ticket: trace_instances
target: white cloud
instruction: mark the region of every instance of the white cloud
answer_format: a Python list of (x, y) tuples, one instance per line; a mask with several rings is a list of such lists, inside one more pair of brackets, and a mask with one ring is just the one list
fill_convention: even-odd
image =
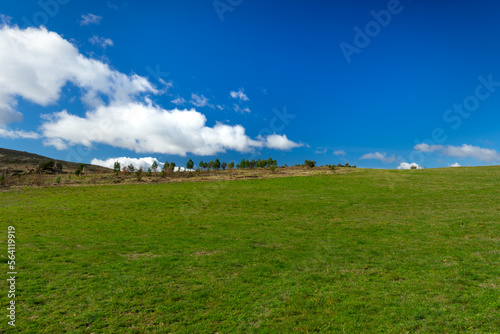
[(114, 44), (112, 40), (108, 38), (100, 37), (96, 35), (93, 35), (89, 40), (92, 45), (98, 45), (102, 47), (102, 48), (106, 48), (109, 46), (113, 46)]
[(102, 17), (91, 13), (84, 15), (81, 16), (82, 20), (80, 21), (80, 25), (83, 26), (85, 25), (96, 24), (98, 25), (102, 19)]
[(59, 100), (61, 90), (69, 81), (83, 90), (82, 101), (89, 106), (95, 107), (104, 104), (104, 98), (110, 103), (132, 101), (139, 93), (157, 93), (157, 91), (147, 79), (136, 75), (126, 75), (111, 69), (108, 65), (81, 55), (75, 47), (56, 33), (47, 31), (45, 27), (21, 29), (17, 27), (3, 26), (0, 30), (0, 81), (0, 126), (22, 119), (22, 115), (16, 110), (17, 98), (20, 97), (42, 106), (53, 104)]
[(369, 153), (364, 155), (359, 159), (374, 159), (379, 160), (385, 163), (392, 163), (397, 160), (396, 159), (394, 155), (389, 156), (388, 157), (386, 152), (383, 153), (377, 152), (373, 153)]
[[(82, 91), (82, 100), (89, 109), (84, 116), (76, 115), (66, 110), (41, 116), (43, 120), (39, 130), (45, 144), (61, 150), (76, 144), (90, 147), (96, 144), (103, 144), (127, 149), (140, 153), (144, 152), (185, 155), (189, 152), (199, 155), (212, 155), (230, 150), (245, 152), (264, 147), (286, 150), (303, 145), (290, 141), (286, 136), (274, 135), (252, 139), (245, 134), (245, 128), (240, 125), (226, 125), (218, 122), (212, 127), (206, 126), (207, 118), (197, 110), (166, 110), (154, 104), (145, 94), (159, 92), (146, 78), (135, 75), (126, 75), (110, 68), (107, 64), (81, 55), (76, 47), (57, 34), (43, 27), (22, 29), (16, 27), (2, 26), (0, 32), (0, 126), (4, 138), (35, 138), (37, 134), (6, 129), (6, 124), (22, 120), (22, 114), (16, 110), (17, 99), (21, 98), (44, 107), (55, 103), (59, 100), (62, 88), (71, 82)], [(203, 95), (192, 94), (192, 102), (199, 107), (208, 106), (214, 108)]]
[(326, 148), (322, 150), (319, 148), (315, 150), (315, 154), (324, 154), (326, 153), (328, 149), (326, 149)]
[(119, 162), (122, 169), (127, 166), (132, 165), (137, 169), (142, 167), (145, 171), (152, 166), (153, 162), (157, 162), (160, 171), (165, 164), (160, 162), (155, 158), (149, 157), (140, 158), (136, 158), (120, 157), (118, 158), (110, 158), (106, 160), (94, 159), (91, 162), (91, 164), (108, 168), (113, 169), (115, 162)]
[(212, 155), (230, 150), (242, 152), (247, 152), (255, 148), (266, 147), (275, 149), (286, 150), (303, 145), (288, 140), (286, 136), (271, 135), (266, 138), (260, 137), (254, 141), (245, 134), (245, 129), (240, 125), (233, 126), (217, 123), (212, 127), (206, 127), (207, 120), (204, 115), (193, 109), (189, 110), (166, 110), (154, 105), (135, 102), (131, 103), (99, 107), (95, 110), (87, 112), (85, 118), (69, 114), (66, 110), (46, 116), (41, 128), (43, 135), (46, 139), (45, 144), (61, 149), (77, 144), (88, 146), (99, 143), (132, 150), (138, 153), (153, 153), (172, 154), (184, 156), (188, 153), (193, 153), (197, 155)]
[(220, 105), (216, 105), (216, 107), (220, 110), (224, 110), (224, 106)]
[(441, 145), (430, 145), (423, 143), (415, 146), (414, 149), (423, 152), (439, 152), (445, 155), (445, 156), (463, 158), (472, 158), (481, 161), (491, 162), (496, 161), (500, 161), (500, 153), (492, 149), (488, 149), (470, 145), (464, 144), (461, 146), (453, 146), (449, 145), (445, 147)]
[(245, 107), (243, 108), (236, 104), (235, 105), (234, 103), (233, 108), (235, 112), (245, 113), (249, 113), (252, 111), (247, 107)]
[(201, 96), (194, 93), (192, 93), (190, 103), (197, 107), (203, 107), (207, 106), (212, 107), (212, 106), (213, 105), (209, 104), (209, 100), (203, 95), (201, 95)]
[(273, 149), (284, 150), (289, 150), (293, 148), (302, 147), (303, 145), (304, 144), (294, 142), (289, 140), (286, 135), (282, 135), (272, 134), (274, 135), (270, 135), (266, 138), (259, 137), (259, 139), (263, 141), (265, 147)]
[(461, 165), (457, 162), (451, 165), (449, 166), (452, 167), (461, 167)]
[(409, 163), (403, 162), (396, 168), (399, 169), (413, 169), (410, 167), (416, 167), (416, 169), (422, 169), (422, 167), (415, 163)]
[(230, 92), (230, 96), (235, 99), (239, 99), (241, 101), (249, 101), (249, 99), (245, 93), (244, 93), (242, 88), (241, 88), (237, 91), (232, 91)]
[(9, 130), (4, 128), (0, 128), (0, 138), (13, 139), (21, 139), (19, 138), (26, 139), (38, 139), (40, 135), (34, 132), (16, 131)]
[(432, 152), (436, 151), (443, 150), (445, 147), (441, 145), (431, 145), (424, 143), (416, 145), (415, 145), (414, 149), (415, 149), (421, 152)]
[(343, 150), (336, 150), (338, 151), (334, 151), (333, 154), (339, 156), (345, 156), (346, 154), (347, 153)]
[(0, 26), (7, 25), (9, 25), (11, 20), (12, 20), (12, 17), (2, 14), (0, 14)]
[(186, 103), (186, 100), (185, 99), (180, 97), (179, 95), (178, 97), (171, 101), (173, 104), (178, 105), (182, 105)]

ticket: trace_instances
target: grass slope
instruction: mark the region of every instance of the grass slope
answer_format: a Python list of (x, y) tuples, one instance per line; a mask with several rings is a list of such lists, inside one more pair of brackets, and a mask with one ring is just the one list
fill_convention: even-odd
[[(424, 333), (496, 333), (500, 327), (499, 207), (500, 189), (500, 167), (426, 170), (361, 170), (354, 174), (221, 182), (31, 189), (2, 193), (0, 202), (2, 257), (5, 272), (7, 226), (14, 225), (17, 231), (18, 283), (18, 322), (14, 332), (33, 333), (71, 332), (76, 333), (165, 333), (228, 333), (343, 332)], [(7, 315), (7, 284), (2, 279), (2, 308)], [(0, 329), (7, 330), (7, 317), (1, 316)]]

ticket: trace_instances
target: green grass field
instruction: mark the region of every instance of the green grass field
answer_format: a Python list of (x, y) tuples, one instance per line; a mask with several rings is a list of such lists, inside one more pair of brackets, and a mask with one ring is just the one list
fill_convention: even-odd
[[(239, 181), (73, 187), (33, 189), (0, 193), (2, 280), (2, 309), (0, 330), (27, 333), (286, 333), (290, 332), (375, 333), (500, 333), (500, 167), (480, 167), (425, 170), (361, 170), (349, 174)], [(16, 300), (17, 322), (14, 330), (7, 323), (7, 228), (10, 224), (16, 228), (17, 265)]]

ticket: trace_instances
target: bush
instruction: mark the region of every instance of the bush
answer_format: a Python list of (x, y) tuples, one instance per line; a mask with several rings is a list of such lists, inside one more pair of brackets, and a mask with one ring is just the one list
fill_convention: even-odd
[(59, 184), (60, 184), (61, 180), (61, 177), (57, 177), (56, 179), (56, 183)]
[(142, 179), (143, 170), (142, 167), (140, 168), (136, 171), (135, 172), (137, 180), (137, 181), (141, 181)]
[(50, 159), (51, 160), (45, 160), (39, 163), (38, 168), (41, 171), (51, 170), (54, 166), (54, 160)]
[(309, 160), (305, 160), (305, 166), (312, 168), (315, 167), (316, 163), (315, 161)]
[(276, 166), (274, 165), (273, 164), (270, 168), (271, 172), (274, 174), (276, 170)]
[(189, 159), (189, 160), (186, 165), (187, 169), (191, 170), (192, 169), (194, 168), (194, 163), (192, 159)]
[(83, 172), (84, 168), (84, 164), (80, 163), (82, 164), (79, 164), (79, 165), (76, 171), (75, 170), (75, 175), (78, 176)]
[(0, 183), (3, 183), (5, 179), (5, 175), (1, 174), (3, 175), (0, 175)]
[(117, 160), (114, 164), (113, 172), (117, 175), (118, 175), (118, 174), (121, 170), (121, 166), (119, 162)]
[(156, 160), (155, 160), (152, 165), (151, 168), (152, 171), (156, 173), (158, 168), (158, 164)]

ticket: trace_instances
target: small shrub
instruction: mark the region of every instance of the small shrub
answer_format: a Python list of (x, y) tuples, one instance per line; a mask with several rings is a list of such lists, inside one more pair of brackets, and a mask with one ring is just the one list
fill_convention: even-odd
[(119, 162), (117, 160), (114, 164), (113, 173), (114, 171), (115, 175), (119, 175), (118, 174), (121, 170), (121, 166)]
[(41, 171), (46, 171), (52, 169), (54, 166), (54, 160), (45, 160), (41, 162), (40, 162), (38, 166), (38, 169)]
[(143, 170), (142, 167), (140, 168), (135, 172), (137, 180), (137, 181), (141, 181), (142, 179)]
[(152, 174), (151, 168), (148, 168), (147, 173), (146, 171), (146, 176), (150, 177)]
[(84, 164), (80, 163), (82, 164), (79, 164), (79, 165), (76, 171), (75, 170), (75, 175), (77, 176), (81, 176), (79, 175), (83, 172), (84, 168)]
[(315, 167), (316, 163), (315, 161), (309, 160), (305, 160), (305, 166), (310, 167), (308, 168), (312, 168)]
[(56, 183), (59, 184), (60, 184), (61, 180), (61, 177), (57, 177), (56, 179)]
[(273, 164), (270, 168), (271, 172), (274, 174), (276, 170), (276, 166), (274, 165)]
[(0, 175), (0, 183), (3, 183), (5, 179), (5, 177), (2, 173), (2, 175)]

